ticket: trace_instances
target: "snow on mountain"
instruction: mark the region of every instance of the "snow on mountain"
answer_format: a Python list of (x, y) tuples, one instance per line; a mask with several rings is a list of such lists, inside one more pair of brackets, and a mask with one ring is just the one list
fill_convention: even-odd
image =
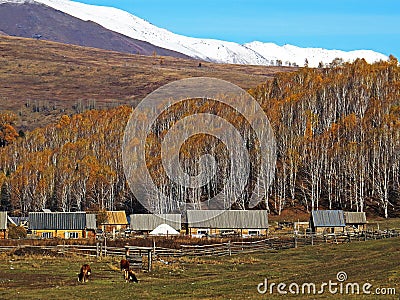
[(318, 48), (302, 48), (290, 45), (279, 46), (271, 43), (254, 42), (242, 45), (236, 43), (211, 39), (202, 39), (183, 36), (155, 26), (150, 23), (127, 12), (116, 8), (92, 5), (66, 0), (0, 0), (0, 4), (6, 2), (17, 3), (41, 3), (85, 21), (92, 21), (108, 29), (122, 34), (132, 38), (148, 42), (156, 46), (176, 51), (192, 57), (208, 61), (223, 63), (264, 65), (274, 65), (281, 60), (282, 65), (295, 64), (302, 67), (307, 59), (310, 67), (316, 67), (321, 62), (328, 65), (334, 58), (341, 58), (345, 61), (352, 61), (358, 58), (364, 58), (369, 62), (388, 59), (386, 55), (367, 50), (361, 50), (348, 52), (336, 50), (329, 50)]
[(244, 45), (260, 54), (269, 61), (275, 61), (280, 60), (283, 65), (293, 64), (294, 63), (299, 66), (303, 66), (307, 58), (309, 67), (317, 67), (321, 61), (325, 65), (330, 63), (336, 58), (340, 58), (344, 61), (353, 61), (358, 58), (363, 58), (370, 63), (381, 60), (387, 60), (388, 56), (369, 50), (357, 50), (348, 52), (339, 50), (330, 50), (319, 48), (301, 48), (296, 46), (290, 45), (279, 46), (272, 43), (264, 43), (255, 41)]

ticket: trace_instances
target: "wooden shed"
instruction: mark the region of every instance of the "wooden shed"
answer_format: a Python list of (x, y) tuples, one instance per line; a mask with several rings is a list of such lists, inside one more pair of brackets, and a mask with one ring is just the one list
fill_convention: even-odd
[(91, 214), (87, 213), (86, 216), (86, 225), (84, 235), (85, 238), (95, 238), (96, 236), (97, 225), (96, 220), (96, 214)]
[(365, 212), (344, 212), (344, 216), (346, 225), (349, 229), (352, 229), (358, 231), (364, 231), (366, 228), (367, 221), (366, 214)]
[(326, 233), (343, 232), (346, 225), (345, 226), (344, 214), (342, 210), (316, 210), (311, 213), (310, 225), (313, 232), (318, 233)]
[(268, 216), (267, 211), (263, 210), (187, 210), (187, 221), (188, 233), (193, 236), (218, 235), (239, 234), (243, 236), (253, 236), (266, 235), (268, 228)]
[(85, 237), (86, 233), (87, 223), (86, 212), (30, 212), (29, 215), (29, 228), (35, 236), (42, 238), (55, 238), (55, 237), (68, 239), (77, 238), (81, 238)]
[(8, 219), (7, 212), (0, 212), (0, 238), (2, 238), (6, 239), (7, 237), (7, 221)]
[(170, 226), (177, 231), (180, 232), (181, 228), (181, 214), (130, 214), (130, 229), (134, 231), (143, 232), (149, 232), (153, 230), (162, 224), (166, 224)]
[(116, 231), (118, 231), (125, 230), (128, 226), (129, 225), (127, 219), (127, 217), (125, 211), (106, 211), (106, 219), (105, 223), (101, 224), (102, 226), (103, 231), (108, 232), (112, 232), (114, 235)]

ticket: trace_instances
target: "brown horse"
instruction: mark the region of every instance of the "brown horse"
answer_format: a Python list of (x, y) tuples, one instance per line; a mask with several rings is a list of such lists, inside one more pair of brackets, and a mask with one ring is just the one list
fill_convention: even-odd
[(128, 277), (128, 275), (130, 268), (130, 264), (128, 260), (124, 259), (123, 258), (120, 262), (120, 270), (124, 272), (124, 277), (127, 282), (128, 278), (127, 280)]
[(128, 260), (124, 259), (123, 258), (120, 262), (120, 270), (123, 271), (128, 271), (130, 267), (130, 264)]
[(89, 265), (90, 264), (83, 264), (78, 275), (78, 281), (83, 283), (87, 282), (89, 277), (91, 274), (91, 269)]
[(128, 282), (138, 282), (138, 280), (135, 275), (133, 271), (131, 270), (130, 269), (130, 264), (128, 260), (124, 259), (123, 258), (120, 262), (120, 270), (124, 272), (124, 277), (127, 283)]

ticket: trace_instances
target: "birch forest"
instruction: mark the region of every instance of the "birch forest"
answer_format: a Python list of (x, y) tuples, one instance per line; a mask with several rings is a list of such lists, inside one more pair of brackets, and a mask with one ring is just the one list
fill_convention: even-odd
[[(364, 211), (387, 218), (400, 216), (400, 71), (397, 59), (391, 55), (389, 61), (370, 64), (358, 59), (353, 63), (336, 62), (329, 68), (303, 68), (291, 73), (280, 73), (272, 80), (248, 91), (259, 103), (268, 117), (274, 131), (277, 145), (277, 162), (273, 181), (257, 208), (266, 209), (272, 214), (281, 214), (283, 210), (301, 206), (308, 211), (316, 209), (343, 209), (351, 211)], [(131, 192), (126, 181), (122, 164), (121, 151), (124, 130), (132, 111), (131, 107), (121, 106), (106, 110), (90, 110), (79, 114), (62, 116), (57, 123), (27, 132), (19, 131), (15, 126), (16, 115), (11, 112), (0, 111), (0, 208), (18, 216), (48, 208), (54, 211), (126, 210), (127, 213), (145, 211)], [(195, 165), (199, 156), (211, 152), (217, 163), (221, 162), (214, 170), (220, 173), (213, 184), (202, 188), (201, 193), (182, 192), (187, 202), (196, 202), (191, 196), (206, 202), (208, 196), (216, 194), (226, 182), (227, 156), (218, 141), (197, 136), (183, 148), (182, 158), (187, 172), (196, 175)], [(252, 159), (251, 176), (242, 197), (232, 204), (233, 208), (246, 209), (247, 198), (251, 196), (251, 187), (256, 185), (257, 177), (259, 149), (256, 141), (246, 143)], [(158, 186), (171, 194), (171, 183), (157, 175), (165, 173), (161, 168), (159, 156), (149, 155), (149, 167)], [(148, 138), (149, 149), (157, 149), (156, 142), (166, 134), (160, 122)], [(243, 124), (234, 114), (226, 117), (237, 129)], [(207, 108), (208, 113), (219, 109), (219, 105)], [(178, 105), (174, 118), (183, 114)], [(225, 109), (225, 114), (229, 114), (230, 109)]]

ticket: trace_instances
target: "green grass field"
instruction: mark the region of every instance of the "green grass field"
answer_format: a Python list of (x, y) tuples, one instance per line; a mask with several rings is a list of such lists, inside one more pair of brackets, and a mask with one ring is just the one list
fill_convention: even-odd
[[(368, 295), (333, 295), (326, 289), (323, 295), (289, 295), (294, 299), (399, 299), (400, 291), (400, 239), (394, 239), (334, 245), (327, 244), (318, 246), (311, 246), (283, 251), (276, 251), (219, 258), (186, 258), (173, 261), (167, 265), (160, 262), (155, 263), (155, 269), (150, 273), (138, 273), (139, 284), (125, 283), (118, 267), (118, 260), (106, 259), (86, 259), (79, 257), (65, 258), (43, 257), (19, 257), (2, 254), (0, 262), (0, 299), (190, 299), (281, 299), (289, 297), (278, 295), (276, 288), (273, 294), (260, 295), (257, 291), (257, 285), (267, 278), (270, 283), (296, 283), (300, 286), (304, 283), (315, 283), (318, 289), (322, 282), (337, 281), (336, 276), (339, 271), (347, 272), (348, 278), (345, 283), (371, 283), (370, 291), (374, 293), (376, 288), (396, 288), (397, 295), (388, 296)], [(87, 262), (91, 264), (93, 274), (91, 280), (85, 284), (77, 283), (77, 274), (81, 264)]]

